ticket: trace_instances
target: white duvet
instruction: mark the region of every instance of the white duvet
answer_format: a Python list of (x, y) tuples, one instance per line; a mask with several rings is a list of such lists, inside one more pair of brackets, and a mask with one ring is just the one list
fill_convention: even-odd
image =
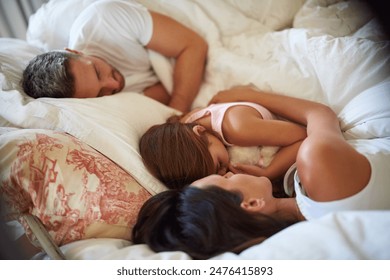
[[(338, 115), (344, 135), (355, 148), (364, 153), (387, 155), (383, 164), (390, 165), (390, 45), (373, 16), (360, 1), (319, 1), (215, 0), (211, 1), (193, 0), (138, 0), (143, 4), (153, 10), (169, 15), (200, 33), (209, 42), (209, 52), (205, 80), (193, 107), (204, 106), (217, 91), (239, 85), (252, 84), (261, 89), (312, 100), (328, 104)], [(149, 124), (161, 122), (173, 111), (139, 97), (124, 97), (125, 95), (90, 102), (49, 100), (37, 101), (26, 100), (22, 96), (10, 98), (1, 94), (1, 116), (2, 126), (40, 127), (64, 130), (73, 134), (111, 158), (128, 171), (146, 188), (153, 194), (165, 188), (144, 170), (136, 145), (140, 135)], [(390, 259), (390, 240), (387, 236), (390, 223), (390, 213), (386, 211), (375, 212), (355, 212), (335, 213), (319, 220), (299, 223), (283, 231), (259, 245), (254, 246), (237, 255), (227, 253), (220, 255), (217, 259)], [(85, 240), (66, 245), (63, 249), (67, 257), (79, 259), (189, 259), (186, 254), (179, 252), (153, 253), (144, 245), (131, 246), (126, 240)], [(56, 14), (67, 14), (57, 8), (69, 9), (68, 18), (76, 17), (78, 12), (92, 0), (86, 1), (60, 1), (39, 11), (31, 20), (27, 36), (29, 43), (45, 50), (59, 47), (60, 42), (66, 42), (66, 32), (71, 28), (62, 22), (57, 34), (49, 36), (47, 20), (57, 20)], [(117, 115), (125, 99), (139, 98), (159, 115), (152, 115), (142, 126), (130, 124), (133, 133), (130, 137), (124, 133), (129, 125), (121, 122), (112, 129), (112, 123), (102, 118), (98, 124), (90, 120), (108, 101), (117, 106), (111, 114), (120, 119), (128, 119), (128, 112)], [(171, 73), (172, 69), (171, 61), (152, 52), (150, 56), (156, 72), (168, 89), (172, 87)], [(54, 120), (47, 121), (48, 112), (52, 109), (56, 111)], [(106, 137), (110, 137), (115, 145), (104, 145)], [(68, 121), (72, 116), (78, 120), (74, 125)], [(390, 173), (383, 176), (390, 182)], [(12, 104), (12, 112), (5, 104)], [(121, 147), (120, 152), (112, 146)], [(31, 112), (36, 112), (32, 119)]]
[[(245, 250), (238, 255), (231, 253), (224, 253), (213, 258), (213, 260), (252, 260), (256, 259), (269, 260), (278, 260), (291, 259), (302, 260), (315, 259), (319, 260), (332, 259), (338, 260), (343, 259), (390, 259), (390, 241), (387, 234), (390, 223), (390, 213), (382, 211), (361, 212), (355, 211), (332, 214), (316, 221), (304, 222), (294, 225), (273, 236), (262, 243), (251, 247)], [(145, 245), (132, 245), (129, 241), (114, 239), (96, 239), (79, 241), (63, 246), (62, 250), (67, 257), (73, 259), (109, 259), (120, 260), (127, 259), (172, 260), (176, 259), (185, 260), (191, 259), (188, 255), (182, 252), (168, 252), (156, 253), (152, 251)], [(36, 258), (48, 258), (44, 255), (40, 255)]]

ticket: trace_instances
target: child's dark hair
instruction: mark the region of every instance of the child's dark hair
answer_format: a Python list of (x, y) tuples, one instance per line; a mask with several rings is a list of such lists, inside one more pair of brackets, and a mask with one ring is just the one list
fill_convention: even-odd
[(156, 177), (170, 189), (177, 189), (189, 184), (196, 180), (214, 173), (215, 171), (213, 160), (208, 149), (209, 144), (207, 138), (206, 133), (203, 133), (199, 136), (193, 132), (193, 128), (197, 123), (181, 123), (177, 121), (172, 121), (160, 125), (156, 125), (152, 127), (141, 137), (139, 146), (141, 156), (146, 167), (152, 175)]

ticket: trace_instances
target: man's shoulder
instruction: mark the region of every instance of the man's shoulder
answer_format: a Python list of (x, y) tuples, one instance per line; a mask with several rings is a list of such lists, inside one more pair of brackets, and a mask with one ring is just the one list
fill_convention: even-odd
[(90, 5), (89, 8), (96, 10), (102, 11), (104, 13), (114, 12), (116, 11), (123, 10), (123, 9), (131, 11), (132, 10), (140, 10), (147, 11), (146, 7), (134, 0), (104, 0), (102, 1), (98, 1)]

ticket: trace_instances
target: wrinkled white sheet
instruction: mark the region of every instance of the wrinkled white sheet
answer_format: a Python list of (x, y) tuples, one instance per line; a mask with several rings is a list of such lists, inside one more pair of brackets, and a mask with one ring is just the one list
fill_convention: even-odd
[[(261, 259), (267, 260), (290, 259), (304, 260), (311, 259), (389, 259), (390, 255), (390, 240), (386, 233), (390, 225), (390, 211), (371, 211), (363, 212), (355, 211), (331, 214), (315, 221), (303, 222), (294, 225), (277, 234), (260, 244), (252, 246), (239, 254), (224, 253), (213, 258), (215, 260), (235, 260), (242, 259), (246, 260)], [(120, 259), (182, 260), (191, 259), (188, 255), (182, 252), (168, 252), (156, 253), (152, 251), (145, 245), (132, 245), (127, 241), (115, 239), (92, 239), (79, 241), (66, 245), (61, 248), (67, 258), (76, 259)], [(35, 258), (48, 258), (41, 255)]]
[[(209, 42), (209, 52), (206, 79), (193, 107), (204, 106), (217, 91), (237, 85), (252, 84), (263, 90), (268, 90), (292, 96), (309, 99), (327, 104), (339, 115), (343, 130), (350, 130), (358, 124), (357, 119), (365, 119), (369, 115), (372, 120), (380, 110), (381, 117), (372, 128), (374, 134), (369, 137), (379, 137), (390, 136), (390, 102), (378, 102), (378, 100), (389, 98), (390, 86), (389, 82), (390, 48), (389, 41), (384, 41), (384, 35), (378, 31), (378, 25), (376, 21), (361, 1), (307, 1), (294, 19), (294, 27), (276, 32), (259, 22), (246, 17), (237, 10), (233, 22), (231, 7), (226, 8), (218, 1), (206, 5), (201, 1), (168, 1), (150, 1), (144, 0), (140, 2), (151, 8), (167, 14), (181, 21), (202, 34)], [(156, 69), (164, 82), (171, 83), (171, 69), (168, 62), (152, 58)], [(349, 110), (352, 106), (345, 108), (353, 98), (355, 104), (365, 104), (366, 113), (356, 110)], [(359, 134), (359, 128), (355, 128), (353, 138), (367, 138), (364, 128)], [(381, 127), (377, 134), (375, 127), (379, 122)], [(376, 95), (371, 101), (366, 96)], [(358, 95), (366, 95), (359, 101)], [(376, 107), (381, 103), (381, 109)], [(352, 137), (351, 132), (347, 137)]]

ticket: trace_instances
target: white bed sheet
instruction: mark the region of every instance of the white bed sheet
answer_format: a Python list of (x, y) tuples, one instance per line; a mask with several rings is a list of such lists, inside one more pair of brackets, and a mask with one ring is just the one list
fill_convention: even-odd
[[(355, 260), (372, 259), (376, 260), (383, 259), (390, 259), (390, 240), (386, 234), (379, 234), (387, 232), (390, 225), (390, 213), (385, 211), (355, 211), (331, 214), (315, 221), (303, 222), (294, 225), (273, 236), (260, 244), (251, 247), (238, 254), (224, 253), (212, 258), (214, 260), (236, 260), (240, 259), (247, 260), (259, 259), (268, 260), (302, 260), (315, 259), (320, 260), (333, 259), (340, 260), (344, 259)], [(125, 259), (176, 260), (186, 260), (191, 259), (188, 255), (182, 252), (168, 252), (156, 253), (152, 251), (145, 245), (131, 245), (131, 242), (117, 239), (96, 239), (79, 241), (63, 246), (62, 250), (66, 257), (74, 259), (112, 259), (121, 260)], [(36, 258), (48, 258), (41, 255)]]
[[(199, 32), (209, 43), (208, 61), (204, 83), (193, 107), (204, 106), (217, 91), (237, 85), (253, 84), (259, 88), (328, 104), (338, 115), (343, 132), (348, 141), (363, 153), (384, 154), (385, 165), (390, 163), (390, 102), (382, 102), (390, 99), (390, 43), (385, 38), (372, 14), (363, 9), (361, 1), (324, 1), (308, 0), (299, 11), (303, 1), (291, 1), (290, 11), (298, 12), (295, 17), (291, 13), (269, 21), (265, 18), (254, 18), (252, 12), (265, 7), (261, 5), (287, 5), (284, 1), (226, 1), (138, 0), (149, 8), (171, 16)], [(320, 220), (300, 223), (283, 231), (259, 245), (254, 246), (237, 255), (225, 253), (215, 259), (388, 259), (390, 250), (388, 235), (390, 211), (374, 212), (355, 212), (335, 213)], [(147, 126), (134, 126), (131, 122), (111, 130), (112, 122), (102, 119), (102, 123), (90, 122), (96, 113), (104, 104), (121, 103), (123, 95), (78, 103), (71, 101), (46, 100), (33, 102), (15, 89), (11, 91), (4, 83), (9, 83), (8, 77), (0, 76), (3, 83), (0, 108), (2, 126), (38, 127), (64, 130), (79, 137), (84, 141), (110, 157), (127, 170), (153, 194), (164, 189), (142, 166), (131, 163), (128, 154), (112, 150), (113, 145), (121, 147), (136, 158), (136, 163), (141, 163), (135, 142)], [(187, 255), (181, 252), (152, 253), (145, 245), (130, 246), (129, 241), (96, 239), (75, 242), (61, 248), (69, 259), (188, 259)], [(45, 24), (46, 29), (39, 30), (39, 24), (47, 20), (56, 21), (62, 18), (47, 18), (44, 13), (37, 13), (29, 27), (29, 43), (46, 50), (58, 47), (52, 42), (66, 42), (66, 33), (70, 26), (62, 23), (55, 37), (50, 37), (50, 26), (56, 26), (53, 22)], [(153, 65), (165, 85), (171, 86), (172, 62), (156, 54), (151, 54)], [(163, 121), (166, 116), (175, 112), (155, 104), (149, 105), (162, 114), (145, 124)], [(112, 113), (107, 107), (107, 114), (113, 114), (123, 125), (130, 116), (118, 113), (117, 106)], [(58, 119), (45, 123), (45, 113), (55, 107)], [(80, 10), (73, 10), (69, 13), (60, 13), (75, 17)], [(137, 132), (130, 137), (125, 131), (128, 127)], [(68, 118), (75, 114), (79, 122), (69, 122)], [(278, 23), (280, 30), (292, 23), (294, 28), (276, 31)], [(101, 133), (86, 133), (85, 127)], [(113, 144), (105, 145), (108, 135)], [(12, 105), (13, 110), (9, 110), (4, 101)], [(65, 8), (72, 9), (68, 1)], [(390, 179), (390, 173), (382, 175)]]

